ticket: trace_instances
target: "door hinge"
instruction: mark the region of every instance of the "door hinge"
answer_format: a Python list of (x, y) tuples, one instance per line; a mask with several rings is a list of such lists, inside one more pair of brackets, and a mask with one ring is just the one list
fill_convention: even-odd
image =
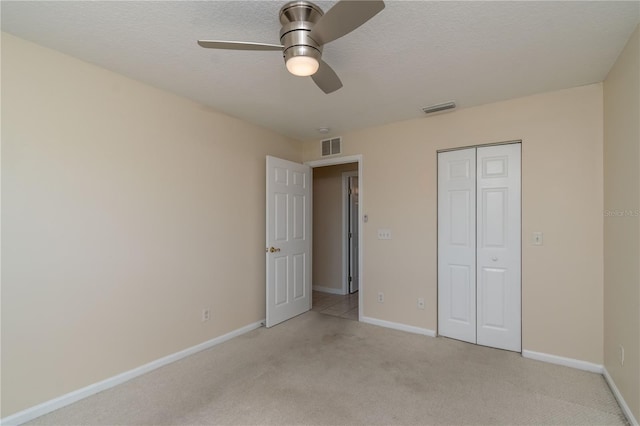
[(349, 276), (349, 282), (352, 282), (353, 281), (351, 276)]
[(348, 238), (352, 238), (353, 236), (353, 235), (350, 231), (348, 234)]

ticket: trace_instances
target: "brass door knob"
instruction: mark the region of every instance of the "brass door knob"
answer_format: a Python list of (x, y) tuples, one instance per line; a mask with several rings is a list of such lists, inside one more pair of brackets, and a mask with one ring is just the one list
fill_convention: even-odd
[(272, 253), (276, 252), (280, 252), (280, 248), (276, 248), (272, 247), (268, 250)]

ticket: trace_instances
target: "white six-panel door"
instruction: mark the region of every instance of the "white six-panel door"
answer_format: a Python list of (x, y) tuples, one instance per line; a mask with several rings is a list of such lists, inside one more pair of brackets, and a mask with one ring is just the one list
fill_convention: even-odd
[(311, 170), (308, 166), (269, 156), (266, 160), (266, 309), (266, 326), (270, 327), (311, 309)]
[[(438, 285), (439, 333), (444, 336), (492, 347), (521, 352), (521, 197), (520, 144), (510, 144), (439, 153), (438, 158)], [(467, 201), (466, 194), (474, 194), (475, 205)]]
[(520, 185), (521, 178), (520, 143), (478, 148), (477, 153), (477, 300), (477, 344), (521, 352), (521, 207)]
[(476, 219), (476, 169), (475, 148), (442, 153), (438, 155), (438, 326), (441, 335), (469, 342), (476, 343)]

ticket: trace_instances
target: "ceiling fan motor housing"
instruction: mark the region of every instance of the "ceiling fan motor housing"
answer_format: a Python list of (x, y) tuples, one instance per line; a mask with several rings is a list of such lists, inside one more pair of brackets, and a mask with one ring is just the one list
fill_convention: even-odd
[(279, 18), (282, 26), (280, 33), (280, 44), (216, 40), (198, 40), (198, 44), (205, 48), (239, 50), (278, 51), (282, 52), (287, 70), (292, 74), (298, 76), (310, 76), (316, 85), (325, 93), (332, 93), (342, 87), (342, 82), (331, 66), (321, 59), (324, 44), (331, 42), (349, 33), (368, 21), (385, 7), (384, 0), (339, 0), (326, 14), (315, 4), (305, 0), (296, 0), (285, 4), (280, 10)]
[(283, 55), (285, 62), (292, 57), (299, 56), (312, 57), (319, 61), (322, 53), (322, 46), (308, 36), (313, 26), (324, 13), (317, 5), (307, 1), (294, 1), (288, 3), (281, 8), (280, 13), (280, 21), (282, 25), (280, 33), (280, 40), (283, 47)]

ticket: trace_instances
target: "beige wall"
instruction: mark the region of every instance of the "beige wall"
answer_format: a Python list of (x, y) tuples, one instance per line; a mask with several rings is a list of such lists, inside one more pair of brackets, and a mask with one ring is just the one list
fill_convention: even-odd
[[(2, 417), (208, 340), (264, 318), (265, 154), (301, 161), (300, 144), (266, 130), (210, 110), (203, 106), (3, 33), (2, 48)], [(212, 321), (200, 322), (201, 308), (212, 307)]]
[(351, 163), (336, 166), (318, 167), (313, 169), (313, 286), (342, 291), (343, 273), (343, 232), (342, 223), (343, 219), (342, 174), (348, 171), (358, 171), (358, 163)]
[[(368, 129), (343, 135), (344, 155), (363, 154), (363, 214), (368, 214), (369, 221), (361, 231), (364, 235), (363, 312), (365, 316), (433, 330), (437, 329), (436, 235), (437, 225), (436, 151), (440, 149), (522, 139), (523, 252), (523, 349), (603, 364), (603, 249), (602, 84), (586, 86), (523, 98)], [(305, 161), (317, 159), (317, 141), (305, 143)], [(376, 234), (378, 228), (391, 228), (394, 240), (377, 241)], [(544, 246), (531, 246), (531, 235), (535, 230), (544, 232)], [(418, 310), (415, 305), (418, 297), (425, 297), (426, 310)], [(386, 294), (384, 304), (378, 304), (375, 297), (380, 290)]]
[[(640, 131), (640, 29), (636, 29), (604, 83), (604, 183), (605, 187), (604, 206), (605, 211), (604, 230), (604, 364), (637, 420), (640, 420), (640, 233)], [(620, 362), (620, 344), (625, 350), (624, 366)]]

